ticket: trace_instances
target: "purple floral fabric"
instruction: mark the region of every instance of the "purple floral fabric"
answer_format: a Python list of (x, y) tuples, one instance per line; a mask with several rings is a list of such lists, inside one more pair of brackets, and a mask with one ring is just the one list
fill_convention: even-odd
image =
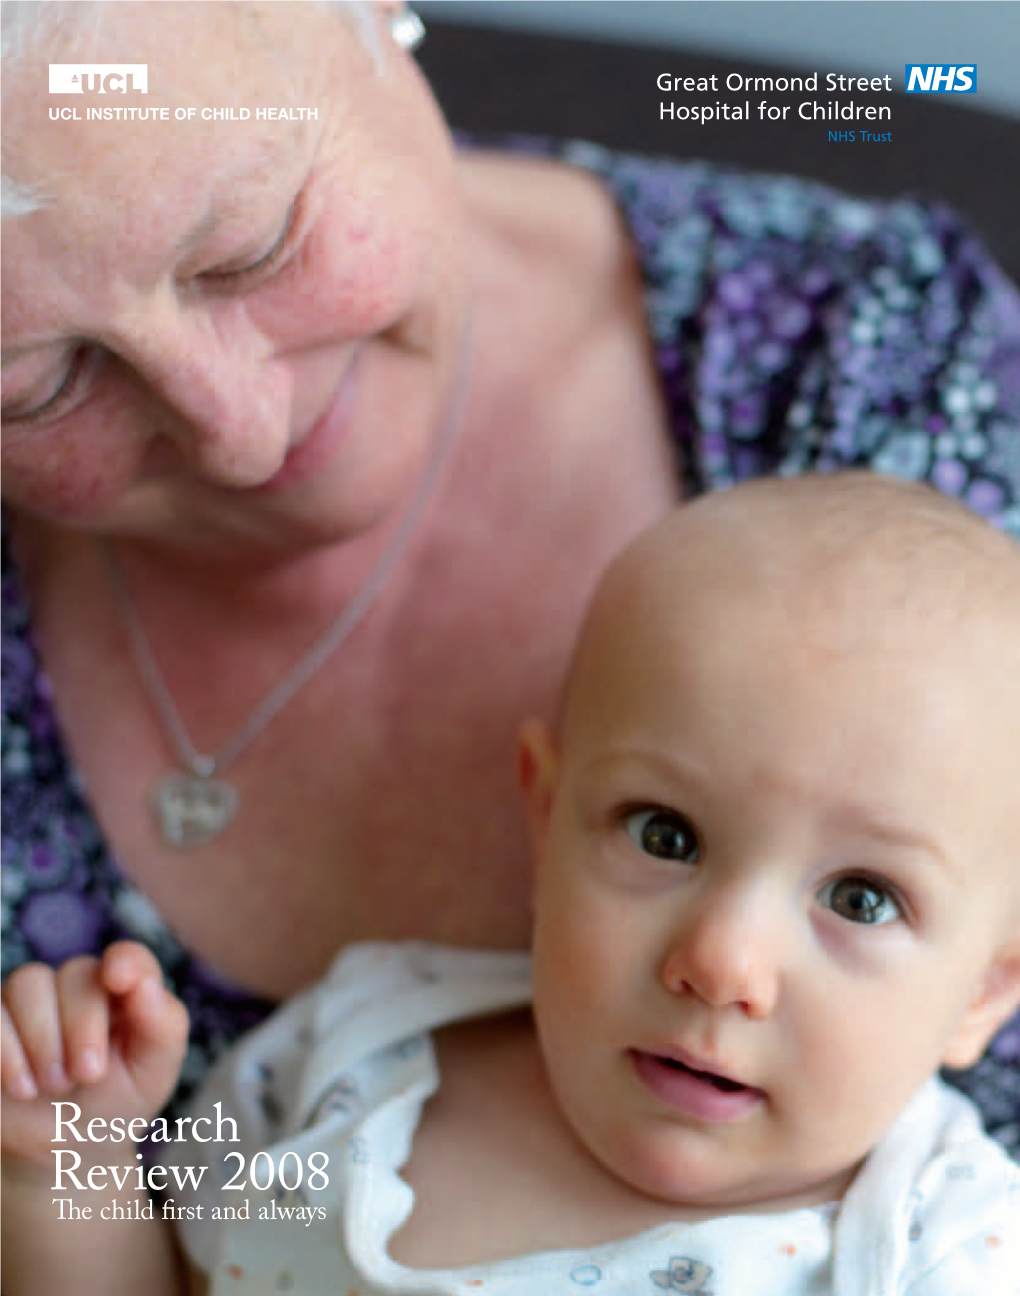
[[(1020, 298), (965, 226), (941, 206), (906, 200), (883, 204), (861, 201), (794, 178), (733, 173), (712, 166), (614, 155), (592, 145), (517, 139), (507, 146), (555, 157), (595, 173), (610, 187), (633, 239), (645, 277), (648, 321), (672, 422), (679, 472), (689, 493), (720, 489), (754, 475), (829, 471), (856, 465), (932, 483), (1020, 540)], [(36, 653), (25, 591), (5, 532), (3, 550), (2, 922), (4, 974), (28, 959), (58, 962), (128, 935), (150, 944), (192, 1015), (192, 1039), (179, 1099), (183, 1099), (222, 1047), (264, 1016), (271, 1006), (221, 982), (179, 944), (148, 900), (125, 879), (102, 836), (61, 735), (47, 680)], [(1020, 1023), (1018, 1018), (1000, 1034), (976, 1069), (950, 1077), (976, 1099), (993, 1134), (1020, 1158)]]
[(48, 681), (33, 643), (29, 605), (5, 524), (2, 548), (2, 794), (3, 804), (0, 903), (3, 977), (25, 961), (38, 960), (56, 966), (72, 956), (98, 952), (117, 939), (130, 938), (144, 942), (157, 954), (168, 982), (187, 1005), (191, 1017), (191, 1039), (178, 1098), (183, 1101), (221, 1049), (244, 1030), (258, 1023), (273, 1006), (225, 984), (181, 947), (151, 903), (121, 873), (106, 844), (61, 734)]

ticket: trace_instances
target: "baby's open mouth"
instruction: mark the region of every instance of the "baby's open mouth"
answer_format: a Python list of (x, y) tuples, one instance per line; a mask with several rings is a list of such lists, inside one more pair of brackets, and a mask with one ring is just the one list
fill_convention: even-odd
[(745, 1084), (728, 1075), (692, 1065), (696, 1058), (688, 1062), (675, 1055), (682, 1050), (663, 1054), (634, 1049), (630, 1052), (631, 1061), (638, 1079), (657, 1100), (688, 1117), (710, 1122), (727, 1122), (741, 1119), (756, 1109), (766, 1098), (764, 1091)]
[(675, 1059), (661, 1055), (657, 1060), (671, 1069), (687, 1073), (710, 1083), (722, 1092), (730, 1093), (745, 1090), (747, 1086), (723, 1076), (707, 1071), (696, 1070)]

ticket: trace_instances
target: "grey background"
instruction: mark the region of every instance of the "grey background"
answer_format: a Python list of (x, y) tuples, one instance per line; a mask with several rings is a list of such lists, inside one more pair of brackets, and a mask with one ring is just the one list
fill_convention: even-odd
[(893, 89), (902, 89), (905, 62), (975, 64), (978, 72), (978, 92), (936, 96), (944, 101), (1020, 117), (1020, 3), (1016, 0), (658, 0), (423, 0), (415, 6), (427, 22), (430, 14), (449, 21), (630, 42), (786, 65), (793, 70), (846, 71), (861, 75), (893, 75)]

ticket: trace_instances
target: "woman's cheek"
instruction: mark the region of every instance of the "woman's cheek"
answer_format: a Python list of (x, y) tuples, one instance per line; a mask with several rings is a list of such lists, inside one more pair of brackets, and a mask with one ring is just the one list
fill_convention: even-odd
[(415, 309), (422, 293), (427, 261), (423, 240), (416, 237), (413, 221), (396, 222), (387, 210), (377, 210), (375, 204), (348, 199), (343, 203), (330, 194), (319, 204), (310, 229), (282, 274), (251, 297), (250, 310), (264, 333), (283, 346), (309, 345), (357, 340), (388, 331)]
[(139, 445), (133, 439), (104, 431), (98, 418), (74, 421), (73, 428), (44, 428), (3, 435), (2, 463), (3, 499), (9, 507), (58, 525), (80, 528), (107, 514), (136, 479), (140, 460)]

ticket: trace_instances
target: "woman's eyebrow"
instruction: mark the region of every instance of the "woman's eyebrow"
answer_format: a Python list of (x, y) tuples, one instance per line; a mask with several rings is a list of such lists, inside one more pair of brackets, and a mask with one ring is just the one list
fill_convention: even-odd
[(60, 339), (49, 337), (38, 337), (25, 342), (6, 346), (0, 352), (0, 370), (8, 369), (24, 357), (38, 352), (47, 348), (59, 345)]
[(170, 251), (171, 258), (175, 260), (188, 254), (195, 250), (214, 235), (216, 231), (228, 217), (227, 211), (208, 211), (174, 243)]
[(252, 187), (252, 181), (261, 182), (257, 187), (262, 187), (275, 178), (281, 165), (296, 154), (299, 142), (294, 139), (268, 137), (257, 140), (251, 156), (237, 172), (219, 182), (210, 197), (209, 208), (173, 245), (170, 255), (174, 258), (182, 257), (199, 248), (216, 233), (223, 224), (237, 216), (243, 209), (249, 193), (222, 196), (222, 190), (229, 185), (232, 190), (239, 186)]
[(26, 345), (7, 347), (0, 355), (0, 369), (8, 367), (23, 356), (39, 349), (42, 344), (24, 344)]
[[(280, 177), (280, 169), (285, 162), (300, 157), (305, 158), (305, 175), (308, 158), (300, 150), (308, 131), (307, 125), (302, 123), (286, 137), (268, 137), (257, 140), (251, 154), (237, 170), (218, 182), (209, 199), (208, 209), (173, 243), (167, 254), (167, 261), (174, 263), (198, 249), (217, 232), (220, 227), (244, 211), (255, 189), (263, 187), (269, 182)], [(0, 353), (0, 368), (7, 369), (24, 357), (61, 342), (62, 338), (43, 336), (5, 346)], [(223, 196), (225, 187), (232, 191)], [(5, 314), (10, 303), (5, 300)]]

